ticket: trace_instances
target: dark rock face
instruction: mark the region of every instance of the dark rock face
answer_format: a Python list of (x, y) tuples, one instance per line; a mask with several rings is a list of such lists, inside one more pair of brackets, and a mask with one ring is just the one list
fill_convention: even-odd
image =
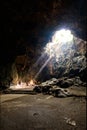
[(11, 83), (16, 84), (17, 84), (18, 78), (17, 68), (16, 68), (15, 64), (11, 63), (8, 64), (7, 63), (5, 67), (1, 66), (0, 69), (0, 87), (1, 91), (2, 89), (6, 89), (9, 88)]
[[(4, 42), (3, 43), (2, 48), (7, 54), (7, 58), (13, 58), (11, 57), (13, 54), (13, 57), (21, 54), (25, 53), (26, 49), (26, 46), (30, 47), (31, 45), (36, 46), (36, 44), (40, 44), (43, 45), (47, 43), (55, 30), (60, 28), (62, 27), (66, 28), (70, 28), (74, 33), (77, 36), (83, 39), (87, 40), (86, 34), (87, 32), (87, 28), (86, 30), (87, 24), (87, 20), (86, 1), (84, 0), (78, 1), (78, 0), (73, 2), (72, 0), (65, 0), (67, 1), (61, 0), (41, 0), (37, 0), (21, 2), (21, 4), (20, 5), (20, 0), (18, 2), (14, 1), (3, 1), (2, 4), (2, 10), (4, 18), (3, 19), (4, 26), (3, 31), (3, 37)], [(6, 48), (3, 47), (5, 46)]]

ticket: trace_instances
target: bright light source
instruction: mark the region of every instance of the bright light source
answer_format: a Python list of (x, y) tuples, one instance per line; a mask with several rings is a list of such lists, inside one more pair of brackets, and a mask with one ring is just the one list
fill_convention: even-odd
[(65, 52), (66, 54), (70, 48), (71, 46), (72, 48), (73, 42), (73, 35), (72, 35), (70, 30), (61, 29), (63, 30), (56, 31), (54, 35), (52, 37), (52, 42), (47, 43), (46, 47), (45, 48), (45, 53), (47, 53), (47, 54), (50, 58), (53, 57), (57, 58), (58, 59), (62, 54), (63, 56)]
[(72, 35), (70, 30), (61, 29), (63, 30), (56, 31), (53, 37), (52, 36), (52, 41), (53, 43), (57, 43), (64, 42), (64, 43), (72, 41), (73, 37), (73, 35)]

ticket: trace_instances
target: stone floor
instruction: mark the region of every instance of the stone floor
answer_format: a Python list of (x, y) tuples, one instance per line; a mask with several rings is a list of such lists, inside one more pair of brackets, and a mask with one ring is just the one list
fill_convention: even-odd
[(86, 99), (83, 97), (76, 97), (60, 98), (56, 98), (50, 95), (36, 94), (35, 95), (29, 94), (1, 94), (0, 96), (1, 101), (0, 106), (0, 130), (86, 130)]

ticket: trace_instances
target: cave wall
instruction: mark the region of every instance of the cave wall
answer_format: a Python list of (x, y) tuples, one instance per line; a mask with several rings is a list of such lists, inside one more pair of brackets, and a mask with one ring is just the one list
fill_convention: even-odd
[[(48, 63), (42, 70), (38, 75), (38, 73), (43, 66), (45, 62), (46, 62), (49, 57), (45, 54), (44, 55), (44, 47), (41, 46), (37, 47), (37, 50), (36, 55), (33, 56), (33, 57), (33, 61), (31, 55), (28, 55), (27, 56), (27, 57), (24, 55), (18, 56), (16, 60), (16, 66), (19, 66), (18, 71), (18, 72), (20, 76), (23, 81), (28, 81), (32, 78), (33, 80), (37, 74), (36, 80), (44, 81), (53, 77), (59, 78), (64, 76), (71, 77), (79, 76), (82, 79), (80, 80), (86, 81), (87, 66), (86, 65), (86, 50), (87, 42), (79, 38), (74, 36), (73, 44), (68, 47), (68, 51), (66, 48), (65, 51), (66, 49), (65, 53), (63, 50), (63, 55), (59, 58), (57, 60), (57, 57), (53, 57)], [(28, 50), (27, 54), (28, 54), (31, 52), (31, 54), (33, 55), (33, 50), (32, 53), (28, 48)], [(20, 60), (23, 59), (25, 60)], [(43, 51), (41, 51), (42, 49)]]
[(69, 48), (70, 49), (66, 51), (64, 55), (57, 60), (57, 58), (55, 59), (54, 57), (51, 62), (52, 70), (52, 72), (53, 70), (52, 75), (58, 77), (56, 78), (65, 76), (72, 77), (79, 76), (86, 81), (87, 66), (86, 65), (86, 50), (87, 42), (79, 38), (75, 37), (74, 38), (74, 42), (73, 46)]
[[(43, 47), (45, 46), (52, 36), (54, 32), (62, 27), (71, 29), (71, 30), (76, 37), (83, 39), (80, 43), (76, 42), (74, 43), (78, 43), (76, 52), (74, 52), (74, 54), (73, 61), (67, 61), (66, 63), (67, 58), (64, 58), (62, 62), (61, 60), (61, 65), (57, 65), (60, 63), (56, 63), (56, 65), (49, 63), (49, 65), (44, 68), (46, 73), (42, 73), (39, 75), (45, 79), (46, 75), (53, 76), (57, 75), (61, 75), (60, 76), (64, 74), (67, 75), (70, 73), (76, 72), (81, 74), (82, 79), (84, 79), (85, 74), (86, 76), (85, 60), (84, 56), (87, 56), (87, 52), (85, 55), (85, 51), (81, 48), (85, 47), (85, 43), (83, 40), (87, 40), (87, 21), (86, 0), (77, 1), (67, 0), (37, 0), (21, 2), (20, 3), (20, 0), (16, 1), (3, 1), (2, 4), (2, 10), (3, 14), (1, 19), (3, 20), (3, 25), (4, 23), (2, 35), (3, 35), (3, 42), (0, 46), (0, 58), (2, 63), (0, 65), (0, 84), (2, 84), (3, 80), (8, 80), (8, 82), (12, 82), (12, 76), (8, 73), (13, 73), (12, 70), (12, 64), (14, 63), (16, 64), (17, 72), (14, 68), (15, 73), (13, 77), (17, 78), (15, 82), (17, 81), (18, 77), (19, 74), (19, 78), (27, 76), (32, 78), (39, 69), (43, 63), (44, 62), (43, 58), (42, 60), (36, 69), (33, 65), (37, 62), (38, 58), (42, 55), (41, 52), (43, 52)], [(19, 60), (23, 62), (18, 65), (19, 63), (14, 60), (16, 60), (18, 56), (20, 56), (26, 55), (28, 57), (26, 64), (24, 60)], [(75, 66), (78, 62), (79, 66)], [(56, 67), (59, 67), (58, 71), (57, 71)], [(74, 66), (74, 62), (76, 62), (76, 63)], [(71, 62), (71, 66), (69, 65)], [(52, 75), (52, 71), (53, 69), (53, 73)], [(65, 66), (62, 65), (65, 64)], [(81, 68), (78, 67), (80, 66)], [(72, 71), (74, 72), (69, 72)], [(23, 72), (22, 74), (20, 73)], [(10, 81), (9, 80), (10, 77)]]
[(15, 65), (15, 63), (7, 63), (9, 64), (5, 64), (5, 66), (0, 66), (0, 90), (3, 89), (9, 88), (11, 84), (17, 84), (18, 78), (18, 74), (17, 69)]

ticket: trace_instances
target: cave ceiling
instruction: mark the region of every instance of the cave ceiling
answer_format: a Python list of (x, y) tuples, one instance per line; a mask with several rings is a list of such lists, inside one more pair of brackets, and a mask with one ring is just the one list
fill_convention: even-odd
[(40, 50), (41, 46), (45, 46), (45, 45), (49, 40), (52, 35), (53, 32), (58, 29), (64, 27), (62, 28), (67, 28), (71, 29), (74, 34), (75, 35), (85, 40), (87, 40), (86, 35), (86, 31), (87, 31), (86, 27), (87, 23), (86, 22), (87, 18), (86, 9), (86, 0), (74, 0), (76, 1), (68, 0), (35, 0), (23, 1), (23, 2), (19, 0), (6, 1), (4, 0), (2, 3), (2, 14), (3, 30), (2, 35), (3, 33), (3, 44), (0, 45), (1, 46), (0, 49), (1, 49), (0, 54), (2, 61), (6, 61), (5, 60), (8, 62), (12, 59), (14, 59), (17, 55), (21, 55), (28, 52), (29, 49), (30, 55), (32, 52), (36, 52), (36, 48)]

